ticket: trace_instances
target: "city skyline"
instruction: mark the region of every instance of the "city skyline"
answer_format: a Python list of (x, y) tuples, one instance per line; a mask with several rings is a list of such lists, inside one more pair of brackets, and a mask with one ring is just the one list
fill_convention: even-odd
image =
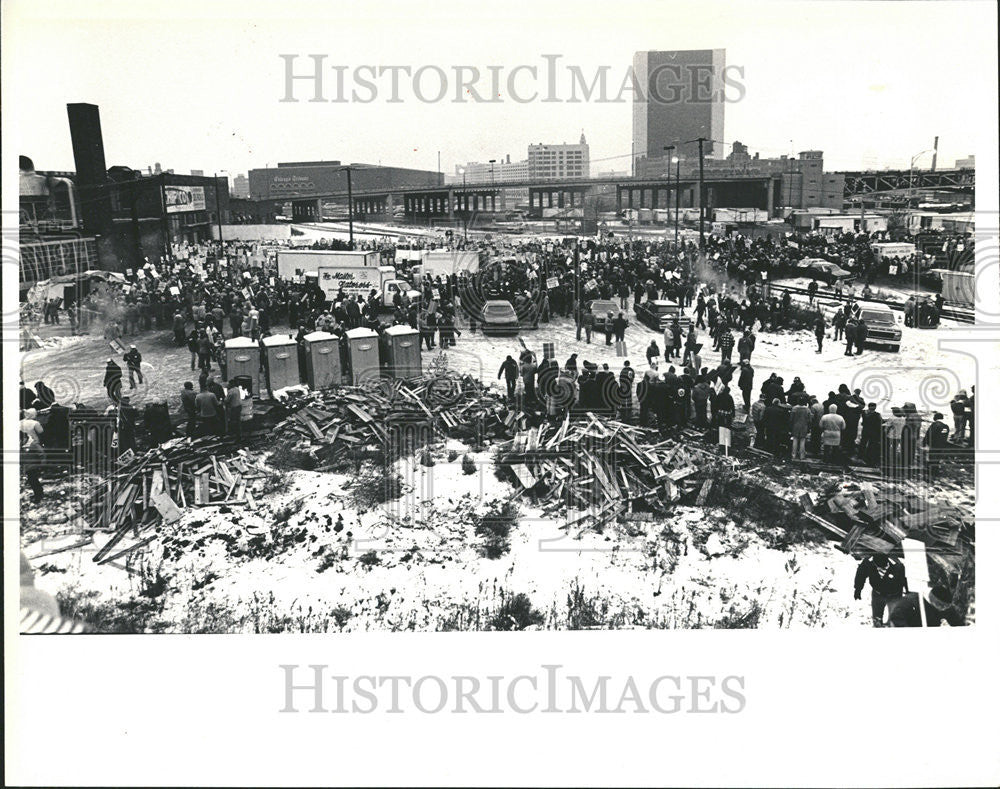
[[(974, 81), (957, 79), (963, 64), (952, 62), (946, 70), (927, 69), (923, 52), (942, 36), (967, 34), (970, 15), (954, 13), (958, 3), (942, 8), (912, 3), (906, 17), (898, 17), (895, 4), (866, 4), (863, 13), (871, 25), (859, 26), (857, 15), (840, 15), (828, 5), (810, 8), (809, 26), (778, 12), (783, 6), (762, 5), (718, 19), (692, 6), (685, 36), (613, 33), (601, 37), (590, 25), (599, 14), (593, 5), (577, 19), (562, 17), (555, 37), (527, 29), (508, 42), (457, 37), (446, 21), (446, 9), (416, 18), (401, 5), (378, 48), (352, 37), (371, 21), (366, 10), (345, 18), (332, 36), (292, 27), (262, 6), (260, 22), (213, 20), (209, 9), (200, 12), (206, 24), (171, 38), (171, 59), (130, 46), (106, 47), (115, 25), (75, 18), (71, 6), (58, 3), (38, 8), (18, 6), (19, 22), (65, 54), (57, 80), (44, 65), (24, 75), (7, 100), (7, 110), (18, 120), (17, 148), (43, 170), (73, 169), (65, 104), (91, 102), (102, 108), (109, 164), (139, 165), (155, 160), (176, 171), (228, 172), (232, 176), (282, 160), (335, 159), (431, 170), (451, 172), (455, 165), (498, 157), (497, 150), (519, 159), (532, 141), (574, 141), (580, 128), (587, 128), (593, 171), (630, 169), (633, 101), (572, 101), (605, 70), (613, 97), (637, 50), (677, 48), (726, 48), (728, 67), (742, 70), (743, 100), (727, 102), (725, 141), (715, 155), (723, 158), (737, 139), (768, 158), (810, 149), (825, 150), (830, 170), (907, 167), (911, 157), (940, 138), (939, 167), (980, 151), (979, 130), (966, 125), (954, 108), (976, 100)], [(477, 64), (480, 69), (557, 66), (560, 101), (466, 103), (417, 101), (358, 103), (283, 102), (283, 53), (296, 53), (301, 71), (309, 54), (326, 52), (329, 62), (350, 67), (386, 59), (373, 54), (390, 51), (407, 66)], [(836, 39), (841, 60), (852, 65), (824, 84), (830, 69), (819, 42)], [(146, 10), (134, 38), (178, 24)], [(909, 22), (909, 35), (880, 40), (879, 24)], [(626, 4), (623, 8), (641, 8), (651, 27), (668, 15), (661, 8)], [(7, 49), (3, 59), (25, 58), (23, 39)], [(948, 102), (929, 103), (921, 99), (928, 91), (949, 96)], [(857, 135), (844, 135), (844, 115), (854, 118)], [(497, 22), (498, 30), (513, 32), (514, 14)], [(752, 19), (767, 20), (767, 27), (746, 30)], [(243, 41), (248, 57), (232, 57)], [(120, 16), (134, 14), (125, 6), (118, 6)], [(197, 82), (205, 88), (194, 93), (188, 87)], [(930, 166), (926, 156), (916, 166)]]

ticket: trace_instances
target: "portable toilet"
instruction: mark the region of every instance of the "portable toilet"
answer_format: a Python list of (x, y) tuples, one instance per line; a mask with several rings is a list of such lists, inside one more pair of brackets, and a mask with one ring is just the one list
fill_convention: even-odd
[(407, 325), (393, 325), (385, 329), (381, 338), (383, 363), (388, 372), (395, 378), (413, 378), (422, 375), (420, 339), (419, 331)]
[(291, 386), (296, 386), (302, 383), (299, 368), (298, 345), (295, 340), (285, 335), (273, 335), (261, 339), (264, 347), (264, 363), (267, 387), (272, 392)]
[(346, 376), (347, 381), (354, 385), (380, 377), (379, 335), (374, 331), (363, 326), (345, 331), (344, 337)]
[(343, 380), (339, 339), (336, 335), (321, 331), (315, 331), (304, 336), (305, 352), (305, 362), (307, 383), (311, 389), (322, 389), (341, 384)]
[(226, 373), (227, 381), (239, 376), (249, 379), (251, 396), (259, 394), (258, 376), (260, 365), (260, 351), (258, 343), (247, 337), (236, 337), (225, 341)]

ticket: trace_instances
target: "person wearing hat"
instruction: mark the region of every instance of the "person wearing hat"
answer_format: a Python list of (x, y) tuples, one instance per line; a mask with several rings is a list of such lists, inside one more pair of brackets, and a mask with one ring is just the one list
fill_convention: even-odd
[(883, 617), (888, 603), (897, 601), (909, 591), (904, 564), (882, 552), (873, 556), (867, 557), (860, 562), (856, 572), (854, 586), (854, 599), (859, 601), (866, 582), (871, 586), (872, 592), (871, 605), (873, 626), (880, 629), (883, 625)]
[(928, 481), (933, 481), (937, 476), (940, 470), (940, 461), (948, 446), (949, 431), (944, 421), (944, 415), (936, 411), (933, 415), (933, 420), (926, 432), (923, 439), (923, 445), (926, 451)]
[(141, 365), (142, 357), (136, 346), (132, 344), (124, 356), (124, 361), (126, 362), (129, 376), (130, 389), (136, 389), (135, 376), (138, 376), (139, 384), (143, 384), (143, 377), (141, 371)]

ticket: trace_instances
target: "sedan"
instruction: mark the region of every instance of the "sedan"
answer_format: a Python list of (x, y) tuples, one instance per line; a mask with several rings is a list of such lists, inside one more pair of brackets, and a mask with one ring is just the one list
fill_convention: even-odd
[(507, 334), (516, 335), (520, 329), (520, 323), (513, 305), (507, 300), (490, 300), (485, 303), (482, 312), (482, 329), (484, 334)]

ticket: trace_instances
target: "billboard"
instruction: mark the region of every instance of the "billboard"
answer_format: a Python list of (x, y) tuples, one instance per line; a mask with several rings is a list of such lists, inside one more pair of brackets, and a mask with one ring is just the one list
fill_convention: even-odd
[(171, 213), (194, 211), (202, 211), (206, 209), (204, 186), (164, 185), (166, 212)]

